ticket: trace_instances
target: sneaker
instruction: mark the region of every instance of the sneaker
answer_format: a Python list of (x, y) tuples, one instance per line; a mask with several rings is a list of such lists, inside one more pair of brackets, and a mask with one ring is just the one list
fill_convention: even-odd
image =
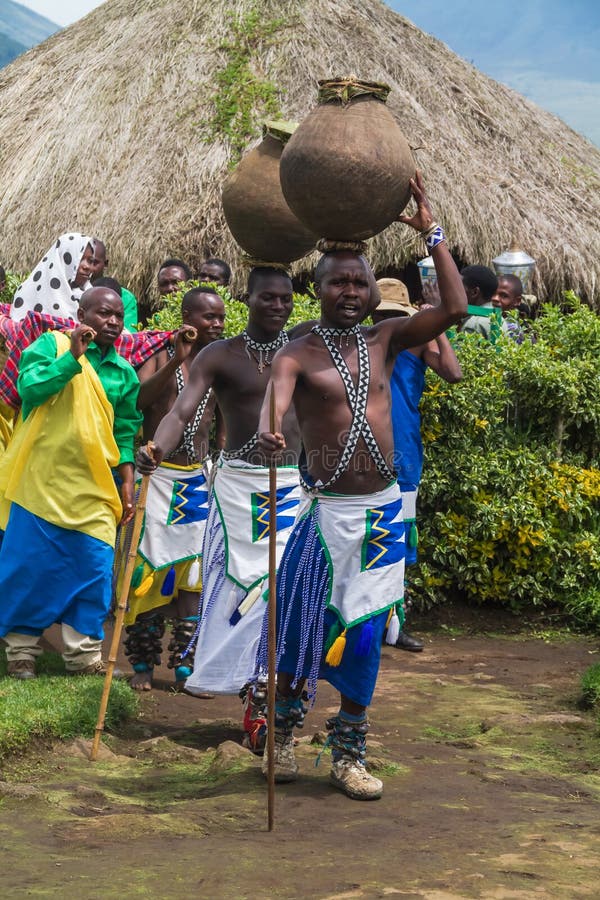
[(382, 797), (383, 787), (382, 781), (369, 774), (366, 769), (350, 757), (344, 756), (339, 760), (333, 762), (330, 777), (330, 784), (342, 791), (349, 797), (356, 800), (374, 800)]
[[(294, 740), (293, 735), (289, 735), (276, 732), (275, 737), (274, 770), (274, 779), (276, 783), (286, 783), (296, 781), (298, 773), (298, 766), (295, 759), (294, 750)], [(265, 777), (268, 777), (268, 754), (266, 745), (262, 763), (262, 772)]]
[(19, 660), (8, 662), (7, 667), (7, 673), (10, 677), (21, 680), (27, 680), (36, 678), (35, 668), (35, 664), (34, 660), (26, 659)]
[[(82, 668), (71, 670), (67, 670), (67, 674), (75, 676), (88, 675), (92, 675), (105, 676), (108, 670), (108, 662), (104, 660), (100, 659), (93, 663)], [(125, 673), (115, 667), (113, 671), (113, 678), (121, 678), (125, 677)]]

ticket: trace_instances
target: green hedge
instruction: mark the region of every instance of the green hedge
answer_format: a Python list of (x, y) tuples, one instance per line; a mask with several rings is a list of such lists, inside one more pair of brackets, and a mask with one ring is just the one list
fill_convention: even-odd
[(6, 273), (6, 283), (3, 291), (0, 292), (0, 303), (6, 304), (10, 304), (18, 287), (23, 283), (27, 276), (21, 275), (8, 271)]
[(419, 503), (420, 562), (410, 577), (417, 597), (427, 606), (458, 594), (479, 603), (492, 600), (518, 611), (528, 606), (560, 606), (588, 625), (600, 623), (600, 318), (569, 293), (567, 312), (549, 304), (531, 327), (531, 338), (519, 345), (506, 336), (494, 347), (474, 336), (457, 336), (456, 346), (465, 379), (452, 387), (430, 372), (422, 404), (425, 461)]

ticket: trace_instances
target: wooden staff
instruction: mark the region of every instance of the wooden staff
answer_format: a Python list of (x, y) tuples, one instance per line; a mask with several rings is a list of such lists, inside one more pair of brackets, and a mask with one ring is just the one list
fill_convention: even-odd
[[(108, 660), (108, 665), (105, 677), (96, 727), (89, 760), (96, 761), (102, 732), (103, 732), (110, 691), (123, 625), (129, 592), (132, 579), (144, 516), (150, 475), (143, 475), (137, 500), (130, 545), (120, 593)], [(146, 447), (151, 456), (152, 446), (150, 442)]]
[[(268, 701), (267, 724), (267, 743), (268, 765), (267, 775), (268, 787), (268, 832), (272, 831), (274, 826), (275, 782), (274, 776), (275, 734), (276, 665), (276, 533), (277, 467), (276, 460), (272, 455), (269, 465), (269, 562), (268, 589), (269, 593), (268, 606), (268, 680), (267, 695)], [(275, 429), (275, 399), (274, 386), (271, 381), (270, 404), (270, 430), (273, 435)]]

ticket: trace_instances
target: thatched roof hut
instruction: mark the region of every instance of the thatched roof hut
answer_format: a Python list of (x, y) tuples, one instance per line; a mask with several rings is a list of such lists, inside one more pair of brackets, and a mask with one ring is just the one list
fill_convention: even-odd
[[(236, 0), (111, 0), (14, 62), (0, 73), (0, 260), (19, 270), (32, 266), (58, 233), (73, 228), (100, 236), (108, 243), (112, 271), (139, 293), (153, 283), (158, 263), (167, 255), (180, 255), (194, 263), (210, 253), (236, 263), (240, 255), (225, 226), (220, 201), (221, 184), (235, 152), (256, 142), (260, 119), (281, 113), (299, 121), (315, 103), (317, 78), (351, 71), (364, 78), (387, 81), (393, 89), (388, 103), (413, 147), (453, 250), (464, 261), (487, 263), (514, 239), (538, 261), (538, 292), (552, 294), (564, 286), (594, 297), (600, 273), (600, 151), (557, 118), (481, 73), (378, 0)], [(422, 249), (404, 226), (394, 225), (370, 243), (369, 255), (376, 270), (402, 266), (422, 255)]]

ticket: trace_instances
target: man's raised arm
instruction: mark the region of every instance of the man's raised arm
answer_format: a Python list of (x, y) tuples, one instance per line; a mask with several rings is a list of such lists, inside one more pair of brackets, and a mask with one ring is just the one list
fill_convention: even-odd
[(386, 320), (377, 327), (390, 337), (390, 350), (394, 355), (406, 348), (427, 343), (463, 318), (467, 313), (467, 300), (461, 276), (451, 255), (440, 226), (436, 225), (420, 172), (417, 172), (411, 183), (413, 197), (417, 205), (417, 212), (411, 217), (401, 215), (400, 220), (428, 238), (428, 248), (435, 265), (439, 292), (441, 301), (440, 306), (423, 311), (408, 319), (400, 318)]

